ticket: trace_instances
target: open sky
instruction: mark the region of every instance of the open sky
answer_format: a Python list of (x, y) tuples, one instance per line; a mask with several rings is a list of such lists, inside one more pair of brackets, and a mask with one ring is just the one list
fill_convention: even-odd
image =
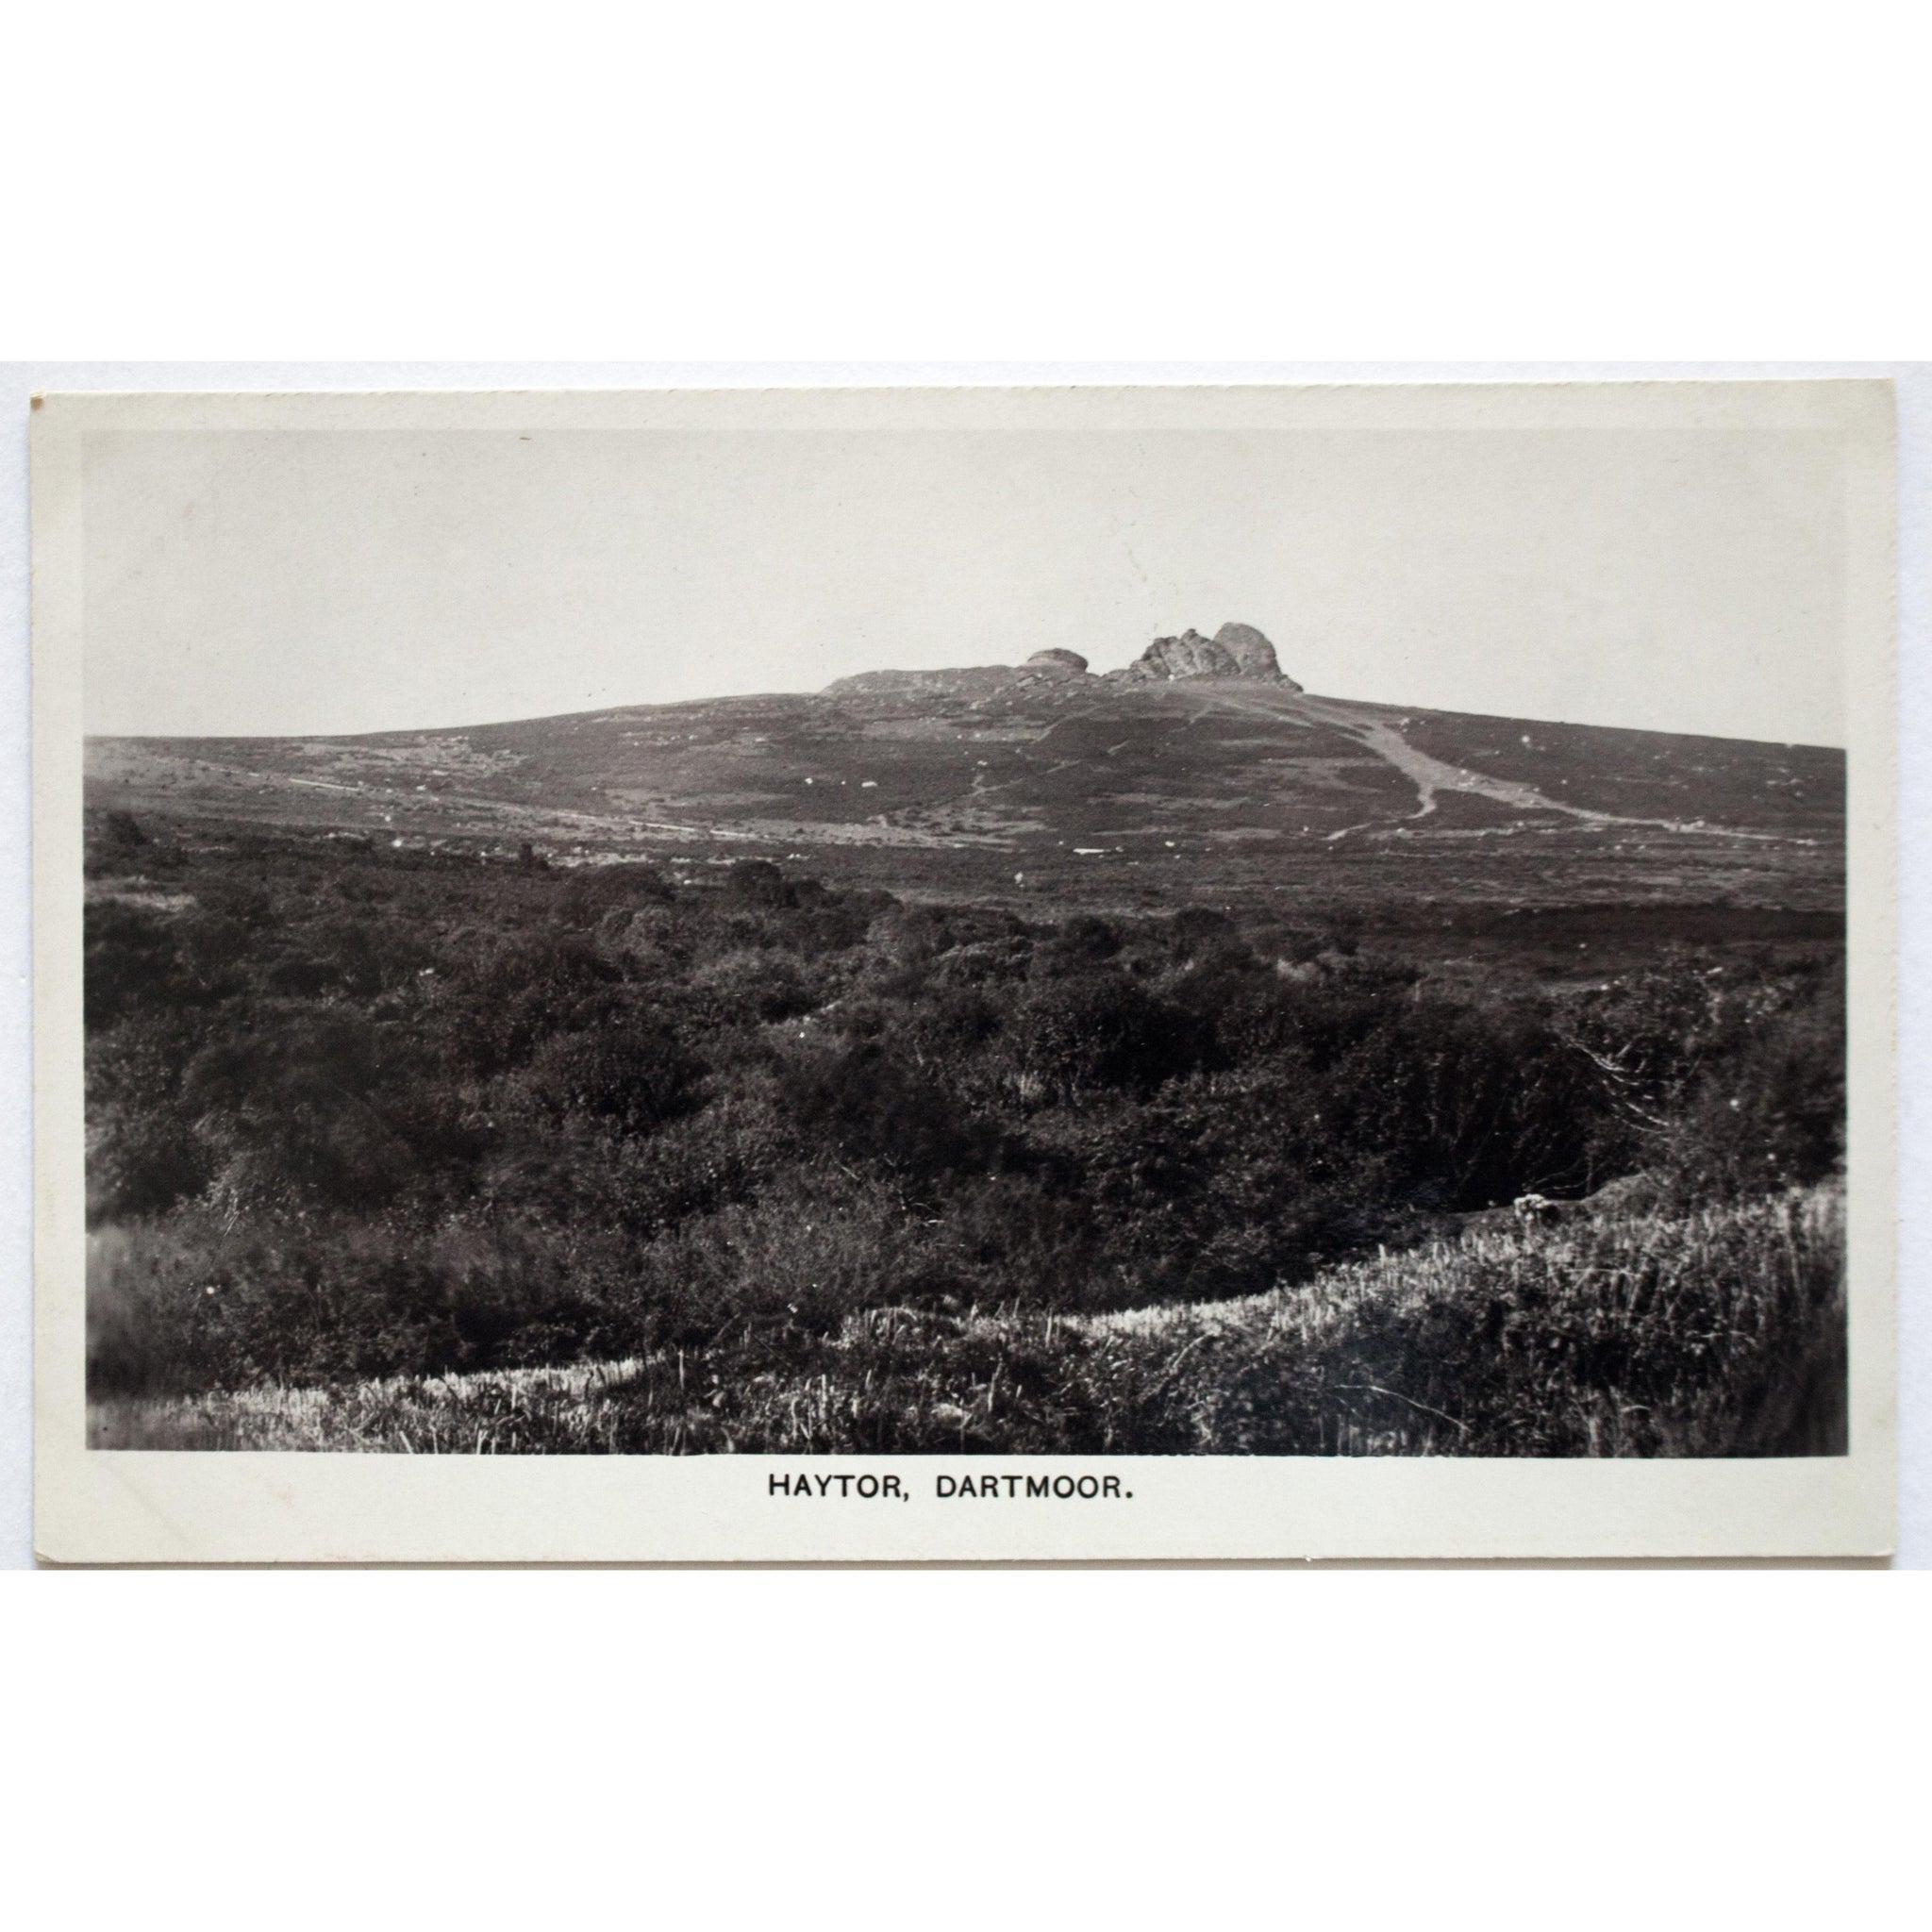
[(1837, 439), (1808, 428), (937, 429), (108, 431), (88, 436), (85, 475), (86, 717), (95, 734), (306, 734), (443, 726), (731, 693), (811, 690), (856, 671), (1015, 661), (1049, 644), (1076, 649), (1099, 671), (1128, 663), (1155, 635), (1243, 620), (1275, 641), (1284, 668), (1314, 692), (1409, 706), (1825, 744), (1843, 742), (1844, 485)]

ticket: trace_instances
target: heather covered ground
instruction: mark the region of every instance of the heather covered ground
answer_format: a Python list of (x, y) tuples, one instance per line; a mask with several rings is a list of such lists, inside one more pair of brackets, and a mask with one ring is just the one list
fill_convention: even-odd
[(87, 968), (91, 1410), (101, 1445), (490, 1450), (1774, 1455), (1842, 1449), (1842, 981), (1839, 948), (1808, 925), (1645, 924), (1636, 908), (1525, 909), (1616, 942), (1541, 930), (1512, 954), (1506, 930), (1465, 947), (1450, 917), (1424, 942), (1318, 895), (1183, 894), (1094, 910), (1020, 895), (916, 896), (761, 860), (575, 865), (124, 811), (91, 820)]

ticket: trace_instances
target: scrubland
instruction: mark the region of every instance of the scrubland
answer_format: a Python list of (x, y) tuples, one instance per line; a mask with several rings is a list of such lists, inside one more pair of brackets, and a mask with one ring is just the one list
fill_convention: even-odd
[[(91, 1430), (99, 1446), (690, 1453), (808, 1451), (1748, 1456), (1843, 1449), (1842, 976), (1829, 949), (1672, 948), (1594, 983), (1447, 973), (1320, 915), (1069, 914), (835, 889), (759, 860), (726, 868), (547, 867), (235, 829), (219, 837), (122, 817), (92, 826), (87, 959)], [(1561, 1204), (1520, 1224), (1507, 1205), (1531, 1192)]]

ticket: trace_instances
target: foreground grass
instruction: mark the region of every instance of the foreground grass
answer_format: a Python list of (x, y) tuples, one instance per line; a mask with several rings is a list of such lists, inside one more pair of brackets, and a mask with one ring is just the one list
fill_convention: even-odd
[(1603, 1213), (1547, 1227), (1465, 1234), (1460, 1241), (1337, 1267), (1306, 1284), (1242, 1300), (1081, 1317), (995, 1311), (955, 1316), (890, 1307), (858, 1311), (829, 1336), (780, 1330), (699, 1355), (674, 1351), (611, 1363), (106, 1402), (90, 1410), (94, 1447), (460, 1453), (980, 1453), (1755, 1457), (1844, 1453), (1845, 1351), (1842, 1191), (1829, 1186), (1683, 1215)]

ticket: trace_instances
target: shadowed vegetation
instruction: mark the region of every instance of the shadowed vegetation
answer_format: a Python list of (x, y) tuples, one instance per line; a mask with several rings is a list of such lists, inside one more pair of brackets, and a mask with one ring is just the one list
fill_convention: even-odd
[[(1842, 987), (1834, 947), (1657, 949), (1647, 965), (1578, 985), (1442, 974), (1324, 915), (1081, 914), (919, 903), (792, 875), (775, 865), (557, 868), (255, 831), (215, 839), (122, 816), (93, 828), (87, 929), (91, 1392), (102, 1443), (661, 1451), (791, 1448), (969, 1451), (1765, 1455), (1841, 1449)], [(1520, 1225), (1508, 1204), (1533, 1193), (1553, 1224)]]

